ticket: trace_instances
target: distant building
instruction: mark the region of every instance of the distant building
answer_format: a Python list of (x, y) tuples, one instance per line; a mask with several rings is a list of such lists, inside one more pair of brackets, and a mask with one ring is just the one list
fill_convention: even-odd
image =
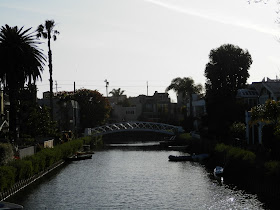
[(131, 97), (127, 98), (126, 96), (114, 97), (109, 97), (108, 99), (112, 107), (111, 122), (133, 121), (139, 121), (160, 122), (164, 123), (173, 122), (178, 118), (175, 117), (176, 109), (175, 105), (171, 103), (168, 93), (159, 93), (156, 91), (153, 96), (140, 95), (136, 97)]
[[(206, 114), (206, 107), (204, 98), (197, 94), (192, 94), (192, 101), (193, 117), (194, 117), (196, 118), (201, 117)], [(187, 106), (187, 114), (189, 117), (190, 113), (190, 101), (188, 101)]]
[[(199, 130), (201, 126), (201, 119), (205, 114), (206, 116), (206, 106), (204, 98), (200, 95), (196, 94), (192, 94), (192, 107), (194, 120), (193, 124), (194, 126), (194, 130)], [(190, 101), (188, 101), (187, 106), (187, 116), (190, 116)]]

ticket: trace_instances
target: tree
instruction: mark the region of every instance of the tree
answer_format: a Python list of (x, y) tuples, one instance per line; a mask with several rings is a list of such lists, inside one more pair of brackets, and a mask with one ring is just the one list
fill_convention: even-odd
[(14, 156), (13, 149), (13, 148), (11, 144), (5, 143), (0, 143), (0, 166), (6, 165), (9, 162), (13, 160), (13, 154)]
[(82, 89), (78, 89), (75, 93), (71, 98), (79, 103), (80, 107), (81, 124), (82, 128), (83, 129), (87, 128), (91, 128), (104, 124), (109, 117), (109, 115), (111, 108), (109, 103), (107, 99), (101, 95), (98, 91), (94, 90)]
[(17, 26), (13, 27), (6, 25), (1, 27), (0, 36), (0, 55), (1, 59), (0, 68), (0, 77), (1, 81), (4, 85), (4, 89), (8, 91), (9, 95), (10, 103), (10, 120), (9, 120), (11, 136), (17, 141), (17, 115), (19, 90), (23, 88), (26, 81), (30, 83), (33, 78), (34, 84), (37, 78), (41, 78), (41, 73), (43, 69), (45, 58), (42, 52), (38, 47), (39, 42), (36, 41), (36, 35), (30, 32), (31, 28), (23, 31), (23, 27), (19, 28)]
[(243, 88), (246, 86), (247, 79), (250, 77), (248, 71), (252, 63), (252, 58), (248, 51), (240, 48), (231, 44), (225, 44), (216, 49), (212, 49), (210, 52), (209, 59), (210, 60), (206, 65), (205, 73), (206, 81), (206, 86), (205, 84), (206, 91), (206, 95), (211, 96), (217, 96), (221, 97), (228, 96), (235, 97), (238, 89)]
[(271, 152), (272, 158), (279, 160), (280, 158), (279, 147), (280, 149), (280, 102), (278, 101), (270, 100), (270, 99), (265, 102), (265, 104), (258, 105), (252, 108), (251, 113), (251, 125), (257, 125), (261, 126), (262, 132), (262, 137), (263, 145), (268, 148)]
[(49, 107), (45, 106), (41, 107), (37, 105), (28, 108), (28, 117), (25, 118), (25, 122), (24, 131), (23, 129), (24, 134), (29, 136), (33, 138), (38, 137), (56, 136), (58, 134), (55, 122), (51, 121)]
[(44, 25), (39, 25), (37, 29), (37, 37), (39, 38), (43, 37), (43, 38), (48, 40), (48, 56), (49, 64), (50, 82), (50, 103), (51, 111), (50, 109), (51, 115), (51, 120), (53, 120), (53, 82), (52, 75), (53, 71), (52, 62), (52, 55), (51, 46), (50, 42), (53, 37), (53, 40), (56, 41), (57, 37), (58, 34), (59, 36), (59, 31), (55, 30), (54, 31), (55, 24), (54, 20), (46, 20)]
[(280, 122), (280, 101), (268, 100), (264, 103), (266, 104), (261, 104), (256, 106), (252, 108), (251, 113), (251, 122), (252, 124), (256, 124), (260, 122), (263, 122), (268, 124), (272, 124), (276, 127)]
[(113, 97), (117, 97), (122, 96), (125, 91), (124, 90), (120, 90), (122, 89), (120, 88), (116, 89), (114, 89), (108, 93), (111, 94), (112, 94)]
[(213, 127), (213, 131), (217, 133), (227, 132), (230, 125), (235, 121), (240, 121), (238, 111), (235, 96), (236, 98), (237, 90), (246, 87), (246, 83), (249, 76), (248, 71), (252, 62), (252, 58), (248, 51), (240, 48), (231, 44), (225, 44), (216, 49), (211, 49), (209, 56), (209, 61), (206, 65), (205, 71), (206, 81), (205, 87), (206, 89), (206, 105), (210, 123)]
[(194, 117), (193, 116), (192, 101), (192, 94), (199, 93), (202, 91), (202, 86), (201, 84), (195, 85), (193, 79), (189, 77), (185, 78), (187, 77), (182, 78), (178, 77), (171, 81), (171, 83), (166, 89), (166, 91), (172, 90), (176, 92), (177, 94), (177, 95), (181, 93), (185, 99), (185, 97), (189, 97), (190, 103), (190, 118)]

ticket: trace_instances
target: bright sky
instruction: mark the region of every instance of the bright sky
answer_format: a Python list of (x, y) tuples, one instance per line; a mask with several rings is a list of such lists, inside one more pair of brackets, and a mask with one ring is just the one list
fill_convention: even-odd
[[(155, 91), (164, 92), (174, 77), (192, 77), (196, 83), (205, 84), (204, 70), (208, 60), (211, 49), (217, 48), (224, 44), (233, 44), (248, 50), (252, 57), (253, 63), (249, 71), (250, 75), (248, 82), (260, 81), (265, 77), (273, 78), (280, 77), (280, 44), (278, 40), (280, 33), (279, 25), (275, 23), (277, 16), (277, 8), (276, 1), (271, 0), (268, 4), (249, 4), (247, 0), (116, 0), (50, 0), (46, 1), (28, 0), (0, 0), (0, 26), (8, 25), (36, 29), (38, 25), (52, 18), (57, 24), (55, 29), (61, 32), (56, 42), (52, 42), (54, 91), (73, 90), (75, 80), (77, 89), (82, 88), (97, 90), (106, 97), (105, 78), (109, 81), (109, 92), (113, 89), (121, 88), (129, 96), (137, 96), (141, 94), (147, 94), (147, 82), (149, 87), (148, 94), (152, 96)], [(49, 73), (47, 63), (41, 80), (37, 82), (39, 90), (38, 97), (42, 99), (42, 92), (49, 90)], [(45, 40), (41, 47), (47, 56), (47, 44)], [(171, 99), (175, 101), (175, 94), (170, 90)]]

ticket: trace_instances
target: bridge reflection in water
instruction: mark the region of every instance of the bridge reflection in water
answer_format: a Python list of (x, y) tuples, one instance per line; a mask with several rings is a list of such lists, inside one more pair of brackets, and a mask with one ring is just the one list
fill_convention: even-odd
[(86, 128), (85, 131), (85, 135), (94, 135), (92, 136), (104, 135), (112, 133), (132, 131), (152, 132), (156, 132), (171, 135), (175, 135), (179, 133), (183, 133), (184, 131), (183, 127), (166, 124), (161, 123), (147, 122), (135, 121), (133, 122), (126, 122), (110, 124), (93, 128)]

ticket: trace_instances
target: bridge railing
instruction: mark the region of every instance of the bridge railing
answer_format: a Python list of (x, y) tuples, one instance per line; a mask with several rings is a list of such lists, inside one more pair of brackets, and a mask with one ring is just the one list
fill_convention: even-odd
[(110, 124), (93, 128), (86, 128), (85, 131), (85, 135), (94, 135), (94, 136), (107, 134), (112, 133), (130, 131), (150, 131), (168, 134), (173, 135), (184, 132), (183, 128), (179, 126), (177, 126), (166, 124), (161, 123), (149, 122), (134, 121), (132, 122), (126, 122)]

